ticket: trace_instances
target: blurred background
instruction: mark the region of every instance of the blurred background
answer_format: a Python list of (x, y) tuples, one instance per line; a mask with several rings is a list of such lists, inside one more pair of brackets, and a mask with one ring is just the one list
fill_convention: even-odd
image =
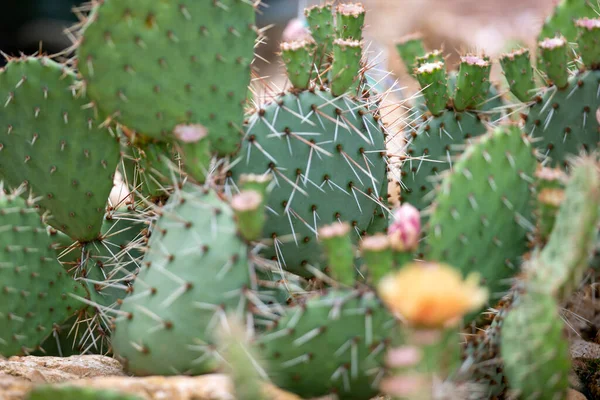
[[(516, 43), (531, 45), (546, 15), (550, 12), (556, 0), (362, 0), (363, 4), (367, 9), (366, 39), (370, 44), (371, 57), (376, 59), (381, 69), (389, 69), (398, 77), (403, 78), (405, 71), (394, 49), (394, 42), (403, 35), (417, 30), (422, 32), (430, 49), (443, 48), (450, 55), (449, 63), (456, 63), (458, 51), (473, 50), (484, 50), (489, 56), (494, 56)], [(72, 44), (63, 31), (78, 21), (72, 7), (81, 6), (84, 2), (76, 0), (2, 0), (0, 4), (0, 51), (10, 55), (17, 55), (21, 52), (30, 54), (38, 50), (42, 41), (44, 51), (50, 54), (57, 53)], [(266, 32), (268, 39), (259, 49), (260, 56), (269, 62), (256, 60), (261, 76), (269, 76), (276, 82), (282, 78), (279, 60), (276, 54), (284, 33), (291, 37), (298, 34), (304, 7), (320, 3), (320, 0), (263, 0), (258, 18), (258, 27), (270, 27)]]

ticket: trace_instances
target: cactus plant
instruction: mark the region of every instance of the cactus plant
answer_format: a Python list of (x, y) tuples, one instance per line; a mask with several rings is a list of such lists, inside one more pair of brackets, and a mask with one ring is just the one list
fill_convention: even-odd
[(219, 362), (213, 347), (212, 331), (221, 324), (221, 317), (228, 311), (243, 313), (247, 303), (245, 292), (250, 285), (246, 244), (238, 237), (232, 209), (211, 190), (189, 184), (173, 194), (160, 212), (161, 216), (154, 227), (147, 251), (142, 262), (142, 268), (133, 286), (132, 295), (125, 298), (115, 323), (113, 345), (116, 355), (125, 360), (128, 371), (140, 375), (163, 374), (199, 374), (214, 371)]
[(527, 249), (527, 236), (533, 229), (533, 207), (530, 199), (536, 162), (531, 145), (516, 125), (504, 125), (494, 130), (469, 147), (454, 166), (453, 170), (442, 183), (434, 203), (429, 223), (430, 233), (427, 238), (426, 256), (430, 259), (447, 262), (460, 268), (465, 273), (477, 270), (493, 293), (508, 289), (506, 280), (516, 274), (520, 258)]
[(545, 74), (548, 87), (535, 89), (532, 84), (532, 74), (528, 51), (520, 50), (502, 56), (501, 63), (513, 94), (527, 105), (528, 113), (524, 117), (524, 131), (533, 138), (539, 151), (546, 160), (545, 165), (567, 168), (569, 156), (576, 156), (583, 152), (591, 153), (597, 148), (600, 141), (600, 132), (598, 122), (593, 113), (600, 107), (600, 99), (597, 92), (600, 75), (598, 68), (600, 60), (596, 49), (600, 35), (600, 19), (578, 19), (572, 26), (578, 31), (578, 52), (580, 56), (581, 66), (577, 71), (569, 72), (569, 46), (565, 36), (547, 37), (539, 43), (541, 68)]
[[(402, 166), (402, 199), (412, 204), (420, 210), (427, 208), (430, 204), (430, 193), (434, 186), (433, 180), (444, 171), (452, 168), (453, 160), (460, 152), (462, 146), (470, 142), (470, 139), (485, 133), (487, 129), (479, 114), (470, 110), (477, 110), (489, 91), (490, 62), (482, 58), (471, 56), (464, 56), (456, 79), (456, 89), (452, 96), (448, 96), (448, 86), (447, 73), (443, 62), (424, 63), (416, 71), (416, 75), (421, 85), (428, 109), (432, 116), (423, 122), (416, 132), (410, 132), (407, 136), (407, 146), (408, 160)], [(447, 108), (453, 103), (452, 109)]]
[[(316, 44), (310, 41), (282, 45), (283, 55), (291, 82), (299, 83), (249, 114), (245, 126), (245, 135), (239, 159), (231, 171), (233, 183), (243, 174), (271, 175), (275, 185), (269, 197), (267, 219), (262, 236), (271, 242), (262, 254), (267, 258), (276, 258), (282, 268), (303, 276), (313, 276), (315, 270), (322, 270), (325, 266), (318, 240), (318, 227), (340, 220), (351, 223), (355, 241), (377, 221), (386, 221), (387, 182), (386, 167), (385, 128), (380, 120), (377, 96), (362, 86), (361, 43), (355, 40), (339, 38), (328, 42), (331, 32), (322, 37), (322, 29), (335, 26), (328, 7), (309, 8), (309, 20), (328, 17), (313, 27)], [(313, 71), (320, 66), (308, 62), (315, 47), (320, 51), (325, 48), (332, 48), (331, 69), (328, 79), (329, 86), (319, 85), (320, 79)], [(313, 77), (310, 82), (305, 81), (307, 76)], [(352, 36), (361, 36), (356, 31)]]
[(392, 343), (398, 343), (400, 339), (395, 320), (372, 292), (348, 291), (334, 290), (328, 293), (308, 298), (304, 304), (289, 308), (279, 321), (276, 329), (259, 336), (260, 346), (268, 357), (271, 368), (271, 379), (279, 386), (305, 397), (314, 397), (335, 393), (341, 399), (364, 399), (377, 395), (377, 387), (385, 372), (385, 366), (383, 361), (386, 348)]
[(33, 352), (43, 340), (50, 335), (54, 324), (60, 325), (85, 306), (73, 296), (87, 297), (87, 293), (83, 285), (72, 280), (58, 262), (51, 245), (51, 241), (33, 203), (18, 197), (23, 193), (17, 192), (7, 195), (2, 192), (0, 200), (0, 217), (2, 229), (0, 236), (1, 245), (0, 282), (2, 289), (0, 293), (0, 317), (3, 321), (0, 327), (0, 354), (6, 357), (14, 355), (27, 354)]
[[(223, 155), (236, 152), (242, 132), (243, 106), (250, 81), (250, 69), (257, 32), (254, 26), (255, 11), (252, 2), (233, 0), (223, 0), (216, 2), (181, 1), (175, 6), (169, 3), (159, 3), (149, 0), (136, 0), (135, 2), (105, 1), (98, 4), (87, 19), (81, 33), (81, 43), (77, 50), (78, 66), (83, 76), (87, 92), (102, 117), (117, 121), (142, 135), (165, 141), (177, 142), (176, 128), (189, 126), (206, 128), (213, 151)], [(197, 137), (192, 139), (191, 146), (186, 153), (191, 154), (205, 144)], [(210, 84), (199, 83), (198, 76)]]
[(0, 118), (7, 130), (0, 146), (4, 152), (0, 160), (0, 173), (7, 184), (15, 188), (25, 181), (33, 197), (41, 197), (37, 205), (42, 212), (49, 212), (48, 223), (76, 240), (84, 242), (96, 239), (100, 231), (106, 200), (113, 185), (113, 178), (119, 157), (119, 144), (107, 129), (99, 127), (100, 122), (95, 119), (93, 110), (88, 109), (90, 100), (80, 93), (80, 83), (72, 70), (46, 57), (24, 57), (11, 60), (0, 74), (0, 90), (5, 101), (5, 106)]

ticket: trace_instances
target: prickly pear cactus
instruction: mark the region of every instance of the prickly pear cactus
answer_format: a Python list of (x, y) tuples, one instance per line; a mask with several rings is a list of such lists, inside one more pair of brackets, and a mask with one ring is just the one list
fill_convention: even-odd
[(153, 202), (167, 198), (172, 189), (173, 181), (179, 175), (174, 175), (175, 168), (170, 168), (168, 162), (175, 162), (177, 157), (176, 152), (172, 145), (166, 142), (146, 141), (134, 140), (135, 144), (131, 143), (124, 147), (123, 152), (123, 160), (121, 166), (121, 172), (124, 181), (132, 192)]
[(553, 37), (557, 35), (563, 35), (569, 42), (574, 42), (577, 37), (577, 31), (574, 25), (574, 21), (581, 18), (593, 18), (598, 16), (598, 7), (593, 1), (587, 0), (561, 0), (556, 5), (552, 13), (546, 19), (538, 36), (538, 41), (542, 41), (546, 38)]
[[(272, 175), (274, 183), (268, 204), (267, 219), (263, 236), (270, 240), (270, 247), (263, 252), (265, 257), (277, 259), (282, 268), (303, 276), (312, 276), (315, 271), (325, 269), (318, 239), (318, 227), (340, 220), (352, 223), (355, 241), (372, 226), (385, 230), (386, 224), (372, 224), (386, 219), (387, 190), (385, 128), (380, 119), (377, 96), (357, 88), (363, 78), (361, 71), (361, 42), (340, 38), (333, 41), (333, 55), (329, 80), (330, 86), (320, 85), (312, 63), (314, 52), (322, 47), (310, 41), (282, 44), (282, 53), (293, 87), (287, 92), (276, 96), (267, 104), (261, 106), (250, 115), (245, 124), (245, 135), (239, 157), (231, 172), (233, 183), (246, 173)], [(361, 6), (356, 9), (338, 11), (338, 13), (365, 13)], [(326, 12), (327, 7), (311, 9), (311, 13)], [(352, 37), (360, 36), (360, 31), (355, 27)]]
[(577, 71), (569, 72), (569, 55), (571, 51), (568, 41), (564, 36), (546, 37), (539, 43), (540, 59), (540, 66), (546, 77), (547, 87), (536, 89), (532, 84), (532, 72), (528, 51), (520, 50), (502, 56), (501, 63), (506, 77), (515, 96), (528, 104), (528, 114), (525, 116), (524, 131), (535, 140), (536, 146), (548, 166), (559, 166), (567, 169), (569, 157), (576, 156), (582, 152), (590, 153), (596, 150), (600, 141), (600, 127), (594, 113), (600, 106), (600, 98), (598, 90), (600, 83), (600, 58), (596, 49), (600, 40), (600, 18), (575, 20), (572, 25), (578, 34), (577, 39), (581, 65)]
[(54, 324), (60, 325), (85, 306), (75, 296), (87, 297), (87, 293), (82, 285), (72, 280), (58, 262), (51, 246), (52, 242), (33, 204), (17, 196), (0, 194), (0, 247), (4, 250), (0, 252), (0, 327), (0, 355), (5, 357), (32, 353), (42, 341), (51, 334)]
[(426, 254), (429, 259), (444, 261), (461, 269), (463, 273), (478, 272), (493, 294), (509, 288), (507, 280), (518, 272), (519, 258), (527, 251), (527, 235), (533, 230), (533, 215), (531, 195), (533, 179), (536, 167), (536, 159), (530, 144), (516, 125), (506, 125), (493, 130), (468, 148), (454, 166), (453, 172), (445, 177), (435, 199), (429, 223), (429, 234), (427, 238)]
[(558, 312), (558, 306), (555, 299), (549, 293), (539, 292), (529, 292), (522, 296), (518, 304), (514, 306), (504, 321), (502, 330), (501, 355), (504, 362), (504, 372), (507, 376), (511, 391), (525, 399), (543, 398), (552, 399), (565, 399), (569, 386), (569, 375), (571, 368), (569, 344), (564, 336), (565, 325)]
[(242, 134), (243, 106), (250, 81), (250, 69), (257, 32), (254, 26), (255, 10), (252, 2), (237, 0), (201, 1), (185, 0), (175, 3), (150, 0), (117, 1), (109, 0), (98, 3), (81, 32), (81, 44), (78, 49), (78, 65), (84, 79), (87, 92), (103, 117), (113, 119), (146, 136), (167, 141), (173, 140), (173, 132), (178, 125), (202, 125), (207, 131), (214, 150), (223, 155), (236, 151)]
[(105, 216), (100, 238), (83, 246), (69, 249), (63, 257), (69, 257), (68, 251), (73, 251), (78, 254), (77, 264), (72, 273), (74, 278), (83, 282), (87, 285), (90, 296), (90, 303), (102, 315), (108, 310), (118, 309), (120, 304), (130, 290), (136, 275), (139, 271), (143, 254), (142, 250), (147, 244), (148, 226), (142, 218), (142, 215), (132, 211), (121, 210), (116, 212), (109, 213)]
[(0, 175), (10, 186), (17, 187), (24, 182), (28, 183), (28, 193), (41, 199), (36, 205), (42, 211), (50, 214), (46, 221), (53, 227), (64, 232), (73, 239), (84, 242), (95, 239), (100, 232), (106, 200), (113, 185), (113, 178), (119, 158), (119, 144), (107, 129), (100, 128), (93, 111), (87, 107), (90, 102), (79, 90), (80, 83), (71, 69), (47, 58), (24, 57), (10, 60), (5, 69), (0, 72), (0, 95), (6, 102), (0, 117), (0, 124), (6, 128), (0, 144)]
[(397, 344), (400, 339), (399, 332), (395, 329), (396, 321), (371, 292), (347, 291), (334, 291), (323, 295), (307, 299), (306, 303), (287, 310), (285, 315), (278, 321), (277, 329), (262, 335), (258, 341), (269, 362), (271, 379), (279, 386), (305, 398), (318, 397), (334, 393), (341, 399), (368, 399), (378, 394), (378, 386), (386, 371), (384, 360), (385, 351), (391, 343)]
[(454, 159), (473, 138), (485, 133), (487, 129), (483, 116), (476, 111), (488, 96), (489, 86), (490, 62), (482, 58), (466, 55), (462, 60), (456, 80), (454, 94), (449, 96), (447, 73), (443, 62), (424, 63), (414, 72), (423, 89), (425, 101), (431, 116), (421, 123), (417, 131), (410, 132), (407, 136), (407, 159), (402, 166), (402, 199), (412, 204), (419, 209), (426, 209), (431, 203), (431, 193), (435, 186), (435, 180), (444, 171), (452, 168)]
[(116, 319), (113, 337), (114, 353), (124, 361), (128, 371), (137, 375), (150, 375), (201, 374), (215, 371), (221, 362), (214, 351), (212, 331), (221, 324), (226, 312), (244, 313), (246, 302), (245, 293), (250, 284), (246, 244), (238, 238), (232, 210), (214, 191), (188, 184), (184, 188), (173, 193), (166, 205), (159, 210), (160, 217), (154, 227), (142, 265), (142, 269), (134, 283), (131, 295), (125, 298)]

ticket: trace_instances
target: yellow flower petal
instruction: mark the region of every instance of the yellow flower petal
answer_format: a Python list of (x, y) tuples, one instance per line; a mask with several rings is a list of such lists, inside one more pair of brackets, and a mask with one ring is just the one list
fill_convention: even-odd
[(413, 263), (406, 266), (399, 271), (384, 278), (380, 283), (378, 290), (382, 301), (394, 312), (402, 316), (410, 323), (416, 326), (429, 327), (440, 327), (452, 321), (459, 320), (467, 313), (482, 306), (488, 298), (487, 290), (478, 286), (479, 277), (475, 274), (469, 275), (464, 281), (459, 271), (445, 264), (431, 263)]

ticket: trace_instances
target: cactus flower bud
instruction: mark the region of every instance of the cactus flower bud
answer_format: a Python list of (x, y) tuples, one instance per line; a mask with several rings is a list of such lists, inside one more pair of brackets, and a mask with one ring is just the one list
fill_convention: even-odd
[(415, 207), (409, 204), (404, 204), (394, 212), (394, 220), (388, 229), (388, 234), (392, 248), (396, 251), (403, 252), (413, 251), (417, 249), (421, 230), (420, 212)]

